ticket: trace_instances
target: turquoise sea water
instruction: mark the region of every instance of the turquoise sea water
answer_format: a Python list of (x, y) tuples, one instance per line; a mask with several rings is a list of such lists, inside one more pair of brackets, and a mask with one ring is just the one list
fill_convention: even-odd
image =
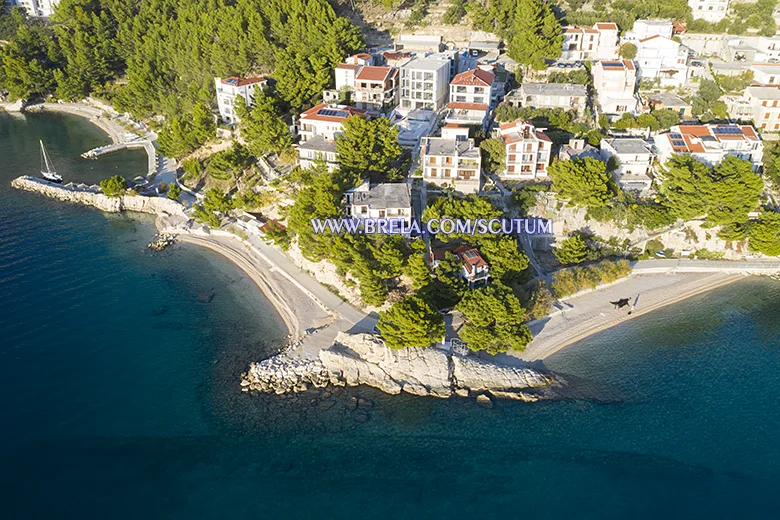
[[(0, 114), (0, 394), (4, 398), (0, 437), (0, 515), (4, 518), (289, 518), (524, 518), (776, 518), (775, 490), (780, 480), (780, 282), (754, 278), (635, 320), (581, 342), (549, 359), (546, 367), (565, 375), (586, 399), (528, 404), (501, 402), (493, 409), (479, 408), (472, 401), (386, 396), (370, 389), (350, 389), (328, 397), (317, 391), (291, 398), (253, 397), (239, 393), (238, 376), (249, 362), (271, 354), (285, 333), (270, 305), (242, 273), (212, 253), (183, 245), (156, 256), (143, 250), (154, 231), (148, 219), (101, 213), (10, 190), (11, 178), (38, 170), (37, 139), (43, 137), (58, 169), (68, 181), (82, 175), (87, 182), (119, 172), (131, 178), (145, 169), (142, 151), (83, 162), (77, 154), (107, 140), (98, 130), (75, 118), (39, 114), (22, 121)], [(348, 406), (353, 395), (374, 401), (366, 416)], [(211, 303), (201, 303), (197, 297), (214, 294)]]

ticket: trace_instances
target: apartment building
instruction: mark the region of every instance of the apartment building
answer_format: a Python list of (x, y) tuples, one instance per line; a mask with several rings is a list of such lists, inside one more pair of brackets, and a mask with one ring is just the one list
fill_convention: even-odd
[(500, 125), (497, 133), (504, 145), (506, 153), (505, 160), (505, 170), (498, 175), (503, 179), (512, 180), (532, 180), (547, 177), (547, 167), (550, 163), (552, 147), (552, 141), (548, 136), (528, 122), (520, 120)]
[(617, 166), (612, 172), (613, 178), (623, 190), (635, 191), (645, 194), (650, 188), (652, 184), (650, 173), (653, 160), (655, 156), (650, 146), (644, 140), (636, 138), (613, 138), (609, 139), (602, 139), (600, 143), (601, 159), (608, 164), (611, 157), (616, 160)]
[(637, 48), (637, 54), (635, 59), (638, 69), (637, 79), (641, 80), (659, 80), (662, 87), (675, 87), (682, 86), (687, 82), (689, 49), (678, 42), (660, 35), (655, 35), (638, 41)]
[(298, 131), (301, 141), (306, 141), (316, 136), (321, 136), (329, 140), (333, 140), (337, 134), (341, 133), (343, 129), (343, 122), (349, 117), (355, 115), (363, 117), (368, 116), (365, 112), (354, 107), (349, 106), (323, 103), (312, 108), (302, 113), (298, 120)]
[(755, 85), (747, 88), (742, 97), (747, 108), (747, 117), (744, 119), (752, 119), (755, 126), (766, 132), (780, 132), (780, 86), (761, 86)]
[(401, 83), (400, 106), (401, 110), (428, 109), (439, 111), (445, 107), (447, 100), (450, 76), (451, 60), (441, 57), (417, 57), (404, 64), (401, 68)]
[(60, 0), (10, 0), (10, 4), (18, 6), (25, 9), (30, 17), (50, 17), (53, 13)]
[(489, 123), (491, 109), (498, 103), (498, 91), (493, 73), (482, 69), (474, 69), (456, 75), (450, 83), (449, 101), (444, 119), (447, 123), (470, 125), (479, 125), (486, 130)]
[(423, 171), (423, 179), (428, 182), (442, 186), (449, 186), (463, 193), (477, 193), (481, 187), (481, 153), (479, 148), (475, 146), (474, 140), (468, 138), (468, 129), (452, 125), (448, 125), (442, 128), (442, 137), (422, 137), (421, 142), (421, 164)]
[(688, 0), (688, 3), (691, 8), (692, 14), (694, 19), (702, 19), (709, 22), (718, 22), (724, 19), (729, 8), (730, 0)]
[(357, 108), (368, 111), (376, 112), (389, 110), (397, 105), (399, 101), (399, 78), (398, 69), (392, 67), (362, 66), (355, 77), (353, 101)]
[(586, 85), (554, 83), (523, 83), (518, 90), (505, 97), (505, 102), (516, 107), (545, 108), (561, 108), (565, 110), (574, 110), (579, 116), (587, 105), (587, 90)]
[(563, 28), (564, 39), (561, 59), (568, 60), (613, 59), (617, 58), (619, 33), (617, 25), (613, 23), (597, 23), (591, 28), (583, 28), (575, 26), (567, 26)]
[(253, 104), (256, 89), (263, 89), (267, 83), (267, 79), (260, 77), (248, 78), (230, 77), (228, 78), (215, 78), (215, 88), (217, 97), (218, 107), (221, 119), (228, 124), (236, 124), (239, 120), (235, 111), (236, 97), (240, 95), (243, 97), (248, 106)]
[(345, 193), (346, 205), (348, 215), (355, 218), (366, 219), (390, 218), (403, 220), (407, 228), (411, 225), (412, 210), (410, 186), (407, 182), (395, 183), (384, 183), (371, 186), (366, 180), (359, 186)]
[(335, 141), (337, 135), (343, 131), (343, 124), (346, 119), (354, 115), (362, 117), (368, 117), (365, 112), (356, 108), (348, 106), (323, 103), (312, 108), (302, 113), (297, 123), (300, 142), (297, 146), (300, 166), (306, 168), (313, 166), (317, 160), (323, 160), (332, 171), (338, 166), (338, 158)]
[(731, 155), (750, 162), (756, 172), (762, 166), (763, 144), (760, 137), (752, 126), (746, 125), (712, 124), (710, 125), (681, 125), (670, 128), (670, 132), (654, 136), (654, 145), (658, 153), (658, 157), (662, 164), (669, 160), (674, 154), (688, 153), (698, 160), (710, 166), (718, 165), (726, 156)]
[(637, 114), (640, 105), (635, 93), (637, 81), (636, 69), (632, 61), (625, 60), (603, 60), (595, 62), (592, 69), (594, 88), (596, 94), (595, 99), (601, 113), (614, 117), (620, 117), (623, 113)]

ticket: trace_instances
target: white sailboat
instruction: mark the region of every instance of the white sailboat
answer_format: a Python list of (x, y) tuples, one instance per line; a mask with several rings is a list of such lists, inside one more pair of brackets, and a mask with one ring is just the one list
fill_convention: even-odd
[(47, 180), (54, 182), (62, 182), (62, 177), (58, 174), (56, 172), (49, 158), (42, 141), (40, 141), (41, 153), (41, 173), (43, 177)]

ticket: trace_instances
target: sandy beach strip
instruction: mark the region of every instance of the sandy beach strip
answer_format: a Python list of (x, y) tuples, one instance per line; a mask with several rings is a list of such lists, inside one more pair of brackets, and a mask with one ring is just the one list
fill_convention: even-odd
[[(714, 273), (715, 274), (672, 274), (632, 276), (619, 283), (569, 299), (564, 302), (566, 308), (545, 319), (532, 323), (530, 327), (534, 338), (525, 351), (512, 356), (528, 362), (542, 360), (574, 343), (631, 319), (680, 302), (686, 299), (744, 279), (744, 275)], [(631, 305), (637, 304), (629, 316), (629, 308), (617, 310), (609, 302), (616, 301), (622, 298), (629, 298)]]
[(288, 329), (292, 337), (298, 338), (305, 329), (324, 325), (332, 320), (332, 316), (328, 315), (282, 276), (275, 272), (271, 266), (266, 265), (243, 244), (238, 241), (225, 237), (210, 237), (180, 234), (176, 236), (178, 241), (207, 248), (225, 257), (243, 271), (255, 283), (274, 306)]

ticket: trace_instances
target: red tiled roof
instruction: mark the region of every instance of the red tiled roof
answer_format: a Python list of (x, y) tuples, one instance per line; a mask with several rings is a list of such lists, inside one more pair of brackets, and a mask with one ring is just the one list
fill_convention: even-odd
[(355, 64), (353, 64), (343, 63), (336, 66), (336, 69), (351, 70), (356, 70), (362, 66)]
[[(470, 274), (475, 267), (486, 267), (488, 264), (481, 255), (478, 249), (471, 246), (463, 245), (453, 248), (431, 248), (431, 258), (435, 261), (442, 260), (446, 257), (446, 253), (450, 252), (457, 256)], [(475, 254), (470, 257), (465, 254), (469, 252), (474, 252)]]
[(582, 31), (587, 34), (596, 34), (599, 32), (595, 29), (591, 28), (583, 28)]
[(486, 104), (469, 103), (459, 102), (451, 102), (447, 104), (449, 109), (463, 110), (488, 111), (488, 105)]
[(643, 39), (639, 40), (640, 43), (643, 43), (657, 38), (661, 38), (663, 36), (656, 34)]
[(383, 57), (387, 60), (397, 60), (407, 58), (411, 58), (413, 55), (413, 53), (407, 52), (390, 52), (388, 51), (383, 53)]
[(369, 81), (378, 81), (376, 82), (385, 81), (389, 77), (394, 69), (390, 67), (376, 66), (363, 66), (360, 70), (356, 77), (356, 80)]
[(600, 30), (618, 30), (617, 24), (613, 23), (596, 23), (596, 28)]
[(266, 81), (266, 78), (260, 77), (244, 78), (234, 77), (225, 78), (221, 80), (222, 83), (228, 85), (237, 87), (264, 82)]
[(685, 25), (678, 21), (674, 21), (676, 22), (673, 22), (673, 31), (676, 33), (683, 33), (687, 31), (687, 29)]
[(537, 139), (549, 142), (552, 142), (548, 135), (544, 133), (539, 131), (537, 131), (535, 132)]
[(350, 56), (350, 58), (355, 58), (368, 60), (367, 59), (372, 59), (372, 55), (367, 53), (357, 53), (357, 54)]
[(482, 69), (473, 69), (456, 75), (450, 84), (453, 85), (478, 86), (484, 86), (488, 87), (492, 85), (494, 80), (494, 75), (491, 73)]

